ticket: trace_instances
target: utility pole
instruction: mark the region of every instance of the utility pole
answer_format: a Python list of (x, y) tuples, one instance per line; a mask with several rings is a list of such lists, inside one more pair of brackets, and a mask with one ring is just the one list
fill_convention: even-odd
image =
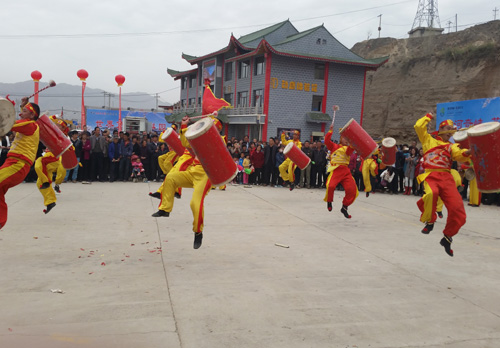
[(494, 11), (493, 9), (494, 15), (494, 20), (496, 20), (496, 17), (497, 13), (499, 10), (495, 7)]
[(450, 33), (451, 29), (451, 24), (454, 22), (449, 21), (447, 22), (448, 26), (448, 33)]
[(382, 14), (381, 14), (377, 17), (379, 17), (379, 21), (378, 32), (378, 38), (380, 38), (381, 30), (381, 20)]
[(156, 106), (155, 110), (158, 110), (158, 102), (159, 96), (157, 92), (155, 96), (156, 102)]
[(455, 18), (455, 27), (457, 33), (458, 30), (458, 16), (456, 13)]

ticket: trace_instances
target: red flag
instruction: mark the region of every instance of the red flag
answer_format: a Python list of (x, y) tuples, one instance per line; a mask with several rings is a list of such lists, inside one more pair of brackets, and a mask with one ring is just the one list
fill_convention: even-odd
[(229, 103), (222, 98), (216, 98), (212, 91), (208, 85), (206, 85), (203, 97), (202, 106), (202, 115), (206, 115), (211, 114), (215, 111), (218, 111), (223, 108), (231, 107), (230, 103)]

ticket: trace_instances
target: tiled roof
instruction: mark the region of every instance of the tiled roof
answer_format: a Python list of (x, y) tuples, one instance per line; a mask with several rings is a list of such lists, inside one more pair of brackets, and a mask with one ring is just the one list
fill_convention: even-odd
[(281, 27), (288, 22), (290, 21), (288, 20), (282, 22), (260, 30), (254, 32), (240, 37), (238, 41), (243, 44), (253, 41), (260, 38), (263, 38)]
[(287, 43), (301, 38), (307, 36), (311, 34), (318, 29), (324, 26), (322, 25), (307, 30), (290, 36), (285, 39), (278, 44), (276, 45), (279, 45)]

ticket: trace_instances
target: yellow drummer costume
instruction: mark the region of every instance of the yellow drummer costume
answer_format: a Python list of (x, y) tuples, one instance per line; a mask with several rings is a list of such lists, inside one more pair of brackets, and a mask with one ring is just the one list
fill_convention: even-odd
[[(59, 186), (63, 181), (66, 174), (66, 170), (62, 165), (60, 157), (55, 157), (53, 153), (47, 150), (44, 155), (36, 160), (35, 165), (35, 170), (38, 176), (37, 182), (37, 186), (44, 199), (44, 204), (47, 208), (43, 210), (46, 215), (51, 209), (55, 207), (57, 199), (54, 189), (52, 186), (52, 178), (56, 172), (55, 189), (60, 194)], [(69, 128), (65, 121), (58, 119), (54, 116), (50, 116), (50, 118), (66, 136), (68, 134)]]
[(374, 178), (377, 174), (377, 172), (378, 168), (375, 155), (373, 155), (373, 156), (364, 160), (363, 159), (362, 168), (362, 174), (364, 186), (364, 192), (366, 192), (366, 197), (368, 197), (370, 192), (372, 191), (371, 179), (372, 175)]
[(4, 227), (7, 221), (7, 213), (8, 209), (5, 200), (5, 195), (9, 188), (13, 187), (21, 183), (29, 172), (31, 166), (35, 160), (39, 142), (39, 128), (36, 122), (40, 111), (38, 105), (33, 103), (28, 103), (22, 107), (22, 112), (20, 113), (21, 119), (16, 121), (11, 130), (16, 133), (15, 138), (7, 155), (6, 161), (0, 168), (0, 228)]
[(439, 126), (439, 131), (435, 138), (428, 133), (427, 128), (428, 124), (433, 118), (432, 114), (427, 114), (416, 122), (414, 127), (417, 134), (422, 145), (424, 153), (424, 158), (423, 167), (426, 171), (417, 177), (419, 183), (424, 182), (424, 194), (417, 204), (422, 213), (420, 220), (426, 224), (426, 228), (421, 232), (427, 234), (432, 230), (433, 222), (436, 218), (436, 207), (438, 198), (441, 198), (448, 211), (448, 215), (446, 225), (443, 231), (444, 236), (440, 242), (449, 256), (453, 256), (453, 251), (451, 248), (452, 238), (466, 222), (466, 216), (462, 199), (456, 187), (455, 180), (451, 172), (452, 161), (457, 161), (464, 162), (468, 161), (469, 152), (465, 149), (460, 149), (459, 144), (453, 144), (448, 141), (455, 128), (451, 120), (443, 121)]
[(350, 161), (350, 157), (354, 150), (352, 147), (348, 146), (347, 140), (342, 135), (340, 140), (341, 144), (334, 143), (331, 139), (333, 131), (332, 130), (333, 126), (330, 129), (325, 136), (325, 145), (331, 152), (330, 166), (328, 170), (330, 173), (326, 183), (326, 192), (324, 200), (327, 204), (327, 209), (332, 212), (332, 204), (334, 196), (334, 190), (338, 184), (342, 184), (345, 191), (345, 196), (342, 203), (341, 211), (347, 219), (352, 217), (348, 212), (348, 208), (356, 199), (359, 193), (356, 184), (348, 167)]
[[(282, 178), (284, 182), (289, 181), (290, 183), (290, 190), (293, 190), (295, 186), (294, 181), (295, 183), (295, 170), (297, 165), (292, 162), (290, 158), (287, 157), (282, 163), (279, 167), (279, 171)], [(301, 150), (302, 144), (300, 138), (300, 133), (297, 129), (293, 134), (293, 139), (289, 140), (286, 139), (285, 133), (281, 133), (281, 144), (285, 146), (292, 142)]]

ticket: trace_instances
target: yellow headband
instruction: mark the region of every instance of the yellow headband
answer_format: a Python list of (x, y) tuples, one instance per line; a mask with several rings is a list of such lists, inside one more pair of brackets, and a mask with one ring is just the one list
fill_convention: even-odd
[(28, 103), (25, 105), (25, 109), (26, 108), (29, 110), (38, 117), (39, 116), (37, 112), (35, 110), (31, 104), (32, 103)]

